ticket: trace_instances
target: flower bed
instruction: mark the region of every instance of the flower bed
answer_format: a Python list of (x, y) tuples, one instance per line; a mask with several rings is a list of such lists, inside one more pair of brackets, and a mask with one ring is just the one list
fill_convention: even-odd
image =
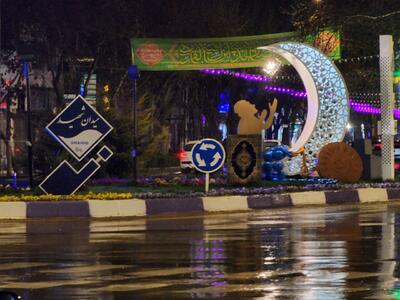
[(88, 188), (92, 192), (86, 193), (79, 193), (72, 196), (38, 195), (29, 190), (19, 189), (15, 190), (9, 186), (0, 187), (0, 201), (60, 201), (111, 200), (129, 199), (136, 198), (142, 199), (161, 198), (180, 198), (214, 196), (239, 195), (256, 195), (275, 194), (308, 191), (324, 191), (347, 190), (355, 190), (359, 188), (400, 188), (400, 182), (387, 182), (365, 183), (349, 184), (337, 183), (331, 180), (322, 180), (318, 178), (300, 179), (290, 179), (283, 183), (266, 181), (262, 181), (252, 186), (242, 187), (232, 186), (226, 183), (226, 179), (222, 176), (211, 179), (211, 188), (208, 194), (203, 191), (204, 187), (204, 181), (202, 176), (185, 176), (141, 177), (138, 186), (127, 185), (129, 179), (120, 179), (116, 178), (106, 179), (100, 179), (95, 183), (103, 185), (99, 185), (92, 186)]
[(89, 193), (87, 194), (78, 194), (69, 196), (59, 195), (6, 195), (0, 196), (0, 202), (8, 202), (21, 201), (25, 202), (38, 201), (74, 201), (97, 200), (115, 200), (128, 199), (132, 199), (132, 193)]
[(400, 188), (400, 182), (384, 182), (380, 183), (369, 183), (347, 184), (307, 184), (302, 186), (300, 185), (278, 185), (271, 187), (240, 187), (234, 188), (228, 187), (212, 188), (207, 195), (205, 192), (193, 192), (183, 193), (185, 192), (176, 193), (166, 192), (168, 193), (154, 192), (131, 193), (134, 198), (148, 199), (155, 198), (174, 198), (191, 197), (214, 196), (241, 195), (252, 195), (275, 194), (309, 191), (327, 191), (350, 190), (355, 190), (359, 188)]

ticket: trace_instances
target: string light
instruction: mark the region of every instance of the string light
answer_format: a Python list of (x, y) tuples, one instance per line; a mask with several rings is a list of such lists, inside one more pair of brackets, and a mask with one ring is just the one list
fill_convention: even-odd
[(266, 91), (280, 93), (289, 95), (294, 97), (301, 98), (306, 98), (307, 96), (306, 92), (304, 91), (296, 90), (288, 88), (283, 87), (269, 86), (265, 86), (264, 88)]
[[(207, 74), (216, 75), (226, 75), (231, 76), (249, 81), (268, 82), (274, 81), (272, 78), (260, 75), (253, 74), (243, 73), (236, 71), (232, 71), (221, 69), (214, 70), (212, 69), (205, 69), (200, 71)], [(349, 104), (352, 110), (358, 113), (371, 114), (377, 115), (381, 113), (381, 108), (374, 106), (366, 100), (360, 100), (356, 101), (350, 98), (349, 100)], [(265, 86), (264, 89), (265, 91), (288, 95), (296, 98), (300, 98), (304, 99), (308, 96), (304, 90), (299, 90), (291, 89), (286, 87), (272, 86)], [(380, 96), (380, 93), (356, 93), (355, 95), (356, 97), (375, 96), (373, 97)], [(395, 108), (393, 112), (396, 119), (400, 119), (400, 109)], [(381, 102), (377, 100), (372, 102), (378, 106)]]
[[(362, 103), (356, 102), (353, 100), (351, 98), (349, 102), (351, 107), (355, 112), (369, 114), (379, 114), (381, 113), (381, 109), (378, 107), (373, 106), (367, 103)], [(397, 119), (400, 119), (400, 109), (397, 108), (393, 110), (394, 117)]]
[(370, 60), (377, 58), (379, 58), (379, 55), (371, 55), (369, 56), (364, 56), (348, 58), (344, 58), (334, 61), (337, 63), (343, 63), (354, 62), (358, 62)]
[(203, 69), (199, 72), (203, 73), (216, 76), (221, 75), (229, 76), (249, 81), (260, 82), (272, 82), (278, 80), (287, 80), (296, 81), (300, 82), (300, 78), (295, 76), (291, 76), (277, 75), (273, 76), (274, 78), (267, 76), (256, 74), (247, 73), (222, 69)]
[(199, 71), (206, 74), (214, 75), (218, 76), (219, 75), (224, 75), (246, 80), (246, 81), (265, 82), (269, 82), (273, 81), (273, 79), (269, 77), (261, 75), (255, 74), (244, 73), (236, 71), (232, 71), (223, 69), (204, 69)]

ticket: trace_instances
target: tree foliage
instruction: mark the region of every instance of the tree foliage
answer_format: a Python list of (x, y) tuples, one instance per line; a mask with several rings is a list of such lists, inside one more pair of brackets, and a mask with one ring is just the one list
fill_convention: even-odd
[[(132, 85), (126, 71), (131, 62), (130, 39), (135, 37), (178, 38), (221, 37), (271, 33), (296, 30), (305, 35), (315, 33), (327, 27), (340, 31), (344, 59), (371, 56), (379, 53), (378, 40), (380, 34), (393, 34), (396, 41), (399, 37), (400, 5), (399, 0), (380, 0), (338, 1), (324, 0), (317, 2), (310, 0), (285, 0), (277, 2), (272, 0), (216, 0), (200, 1), (196, 0), (174, 1), (146, 0), (81, 0), (61, 1), (39, 0), (2, 1), (3, 15), (2, 48), (17, 50), (21, 53), (35, 53), (36, 65), (47, 68), (52, 74), (53, 86), (57, 96), (57, 110), (64, 106), (63, 94), (67, 88), (78, 89), (77, 81), (83, 71), (97, 75), (99, 85), (98, 96), (102, 96), (101, 87), (107, 83), (110, 87), (111, 110), (108, 114), (116, 128), (112, 140), (121, 159), (119, 165), (128, 172), (130, 165), (124, 162), (130, 160), (132, 126), (130, 118)], [(229, 88), (233, 97), (253, 97), (255, 102), (265, 102), (265, 92), (248, 93), (249, 89), (260, 88), (254, 85), (218, 78), (212, 78), (192, 71), (188, 72), (143, 72), (138, 82), (139, 116), (139, 149), (150, 149), (148, 153), (155, 153), (164, 147), (160, 147), (168, 138), (168, 127), (172, 118), (182, 119), (181, 129), (190, 124), (187, 138), (195, 138), (205, 134), (212, 136), (216, 135), (218, 116), (215, 110), (220, 92)], [(344, 76), (351, 93), (374, 91), (379, 91), (378, 62), (376, 57), (364, 62), (355, 61), (338, 64)], [(207, 118), (207, 126), (202, 129), (200, 121), (203, 115)], [(280, 103), (290, 103), (285, 98)], [(83, 58), (91, 58), (83, 63)], [(299, 86), (295, 81), (292, 86)], [(53, 112), (49, 112), (48, 120)]]
[[(378, 65), (376, 57), (379, 53), (379, 35), (392, 34), (396, 43), (400, 36), (400, 29), (398, 25), (400, 21), (400, 2), (395, 0), (370, 1), (366, 0), (354, 1), (324, 1), (316, 2), (305, 0), (299, 0), (286, 11), (291, 17), (296, 30), (300, 31), (304, 35), (316, 33), (325, 28), (331, 28), (340, 32), (341, 38), (342, 55), (344, 59), (353, 58), (357, 59), (340, 64), (339, 66), (343, 73), (350, 91), (357, 92), (367, 89), (376, 91), (379, 90), (379, 80)], [(369, 61), (363, 58), (373, 56)]]

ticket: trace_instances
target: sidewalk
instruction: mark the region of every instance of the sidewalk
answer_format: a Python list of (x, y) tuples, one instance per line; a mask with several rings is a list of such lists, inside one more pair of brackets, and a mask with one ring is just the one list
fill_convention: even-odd
[(264, 209), (316, 205), (327, 205), (336, 204), (386, 202), (400, 200), (400, 188), (361, 188), (353, 190), (329, 191), (309, 191), (284, 194), (243, 195), (213, 196), (182, 198), (166, 198), (118, 200), (61, 201), (55, 202), (46, 201), (28, 202), (0, 202), (0, 219), (17, 219), (63, 217), (82, 217), (103, 218), (126, 217), (141, 217), (162, 214), (167, 214), (216, 212), (224, 212), (247, 211), (254, 209)]

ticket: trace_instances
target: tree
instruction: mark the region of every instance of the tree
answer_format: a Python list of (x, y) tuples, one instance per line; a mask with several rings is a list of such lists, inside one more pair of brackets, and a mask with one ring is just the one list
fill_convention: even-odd
[[(139, 94), (142, 91), (152, 97), (156, 108), (155, 117), (164, 126), (169, 125), (169, 119), (179, 120), (178, 126), (181, 130), (182, 142), (186, 139), (196, 139), (200, 137), (201, 131), (201, 114), (207, 118), (208, 136), (215, 136), (217, 132), (217, 115), (215, 111), (217, 106), (219, 89), (214, 80), (206, 77), (198, 72), (189, 71), (183, 72), (144, 73), (140, 79)], [(150, 12), (159, 22), (150, 24), (143, 22), (142, 29), (146, 36), (153, 36), (174, 38), (219, 37), (240, 35), (244, 31), (247, 21), (241, 14), (240, 3), (233, 1), (210, 1), (205, 5), (199, 5), (198, 1), (190, 0), (182, 2), (170, 2), (162, 4), (159, 10)]]
[(5, 115), (6, 117), (5, 132), (0, 131), (0, 139), (4, 141), (6, 149), (6, 170), (7, 176), (11, 176), (14, 171), (13, 165), (14, 135), (14, 117), (16, 110), (16, 103), (20, 99), (23, 92), (21, 76), (22, 66), (15, 52), (4, 52), (0, 54), (0, 64), (1, 68), (0, 79), (0, 90), (1, 98), (0, 102), (4, 102), (6, 109)]
[[(345, 77), (346, 82), (350, 90), (355, 92), (363, 89), (367, 86), (372, 89), (377, 90), (379, 85), (379, 75), (377, 72), (377, 65), (374, 60), (379, 53), (379, 35), (384, 34), (392, 34), (396, 40), (399, 38), (400, 32), (398, 25), (400, 18), (400, 3), (395, 0), (369, 1), (365, 0), (357, 1), (322, 1), (318, 3), (310, 1), (302, 0), (294, 4), (287, 12), (292, 18), (295, 28), (304, 35), (310, 34), (314, 34), (325, 28), (330, 28), (340, 31), (343, 56), (344, 61), (338, 65)], [(356, 60), (347, 61), (348, 58), (356, 58)]]
[[(134, 37), (161, 37), (176, 38), (221, 37), (249, 34), (277, 32), (290, 29), (291, 24), (283, 20), (281, 10), (270, 0), (239, 1), (229, 0), (209, 0), (206, 5), (195, 0), (178, 1), (140, 0), (88, 0), (84, 1), (17, 0), (3, 2), (3, 22), (4, 44), (6, 48), (23, 50), (25, 52), (34, 52), (36, 60), (35, 65), (47, 68), (52, 73), (52, 81), (57, 101), (46, 116), (41, 117), (44, 121), (49, 120), (65, 105), (63, 96), (66, 85), (70, 85), (77, 91), (83, 63), (85, 61), (85, 73), (97, 75), (100, 85), (108, 84), (111, 88), (109, 97), (111, 109), (117, 123), (121, 116), (126, 124), (119, 124), (131, 129), (128, 113), (130, 109), (132, 85), (127, 76), (126, 70), (131, 63), (130, 39)], [(198, 138), (202, 133), (212, 136), (217, 134), (217, 108), (219, 92), (227, 86), (223, 79), (214, 80), (196, 72), (176, 72), (152, 73), (141, 73), (138, 91), (138, 99), (147, 99), (141, 103), (144, 112), (151, 106), (154, 110), (152, 125), (156, 130), (149, 131), (148, 140), (141, 140), (139, 147), (143, 149), (159, 143), (160, 139), (167, 139), (168, 135), (165, 130), (169, 124), (168, 118), (177, 116), (183, 119), (180, 127), (185, 129), (186, 138)], [(208, 126), (203, 128), (200, 121), (203, 114), (206, 118)], [(127, 156), (130, 157), (130, 149), (124, 148)]]
[[(386, 34), (392, 34), (396, 43), (400, 36), (400, 29), (398, 25), (400, 21), (400, 1), (392, 0), (370, 1), (365, 0), (355, 1), (321, 1), (317, 2), (302, 0), (292, 5), (286, 12), (291, 17), (296, 30), (304, 35), (316, 33), (326, 28), (330, 28), (340, 32), (342, 52), (342, 59), (336, 63), (344, 78), (351, 98), (363, 102), (372, 103), (376, 106), (380, 105), (379, 93), (380, 89), (379, 72), (379, 35)], [(367, 116), (351, 112), (352, 123), (356, 125), (365, 124), (375, 124), (376, 116)]]

